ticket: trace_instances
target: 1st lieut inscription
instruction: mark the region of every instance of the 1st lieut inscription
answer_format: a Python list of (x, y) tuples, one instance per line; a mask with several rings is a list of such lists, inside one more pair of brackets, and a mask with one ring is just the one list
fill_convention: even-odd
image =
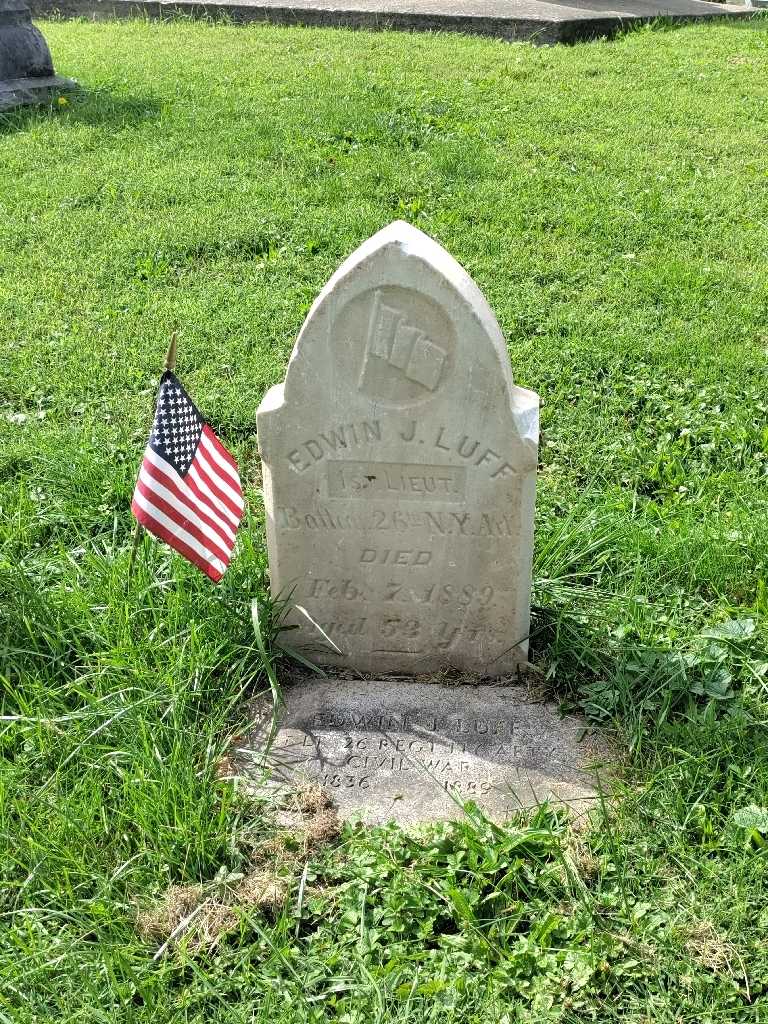
[(362, 499), (375, 497), (398, 500), (434, 500), (450, 502), (464, 501), (466, 489), (466, 468), (446, 465), (436, 466), (418, 464), (361, 462), (349, 461), (330, 461), (327, 466), (327, 481), (328, 497)]

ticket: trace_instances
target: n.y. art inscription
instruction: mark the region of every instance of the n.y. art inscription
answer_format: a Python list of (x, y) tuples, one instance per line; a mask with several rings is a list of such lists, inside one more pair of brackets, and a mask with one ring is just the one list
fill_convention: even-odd
[(446, 251), (415, 228), (398, 221), (368, 240), (341, 265), (315, 302), (295, 346), (284, 383), (269, 390), (258, 411), (259, 442), (263, 463), (272, 592), (291, 601), (292, 644), (318, 662), (366, 671), (420, 673), (449, 666), (497, 676), (527, 658), (533, 517), (538, 434), (538, 398), (533, 392), (514, 386), (505, 342), (490, 307), (467, 274)]

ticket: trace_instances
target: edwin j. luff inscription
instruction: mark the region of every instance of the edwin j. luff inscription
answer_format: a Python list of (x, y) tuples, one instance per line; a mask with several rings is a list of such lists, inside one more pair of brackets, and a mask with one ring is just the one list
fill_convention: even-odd
[(258, 433), (263, 465), (272, 594), (291, 600), (292, 644), (315, 661), (370, 672), (431, 672), (447, 666), (498, 676), (527, 658), (533, 521), (538, 435), (538, 398), (533, 392), (514, 386), (505, 342), (490, 307), (473, 281), (448, 253), (417, 229), (398, 221), (369, 239), (340, 266), (314, 304), (295, 345), (284, 383), (269, 390), (258, 411)]

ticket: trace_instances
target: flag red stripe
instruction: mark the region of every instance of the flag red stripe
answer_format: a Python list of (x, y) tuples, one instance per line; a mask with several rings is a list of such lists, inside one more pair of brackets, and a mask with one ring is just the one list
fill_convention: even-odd
[(232, 523), (232, 516), (229, 510), (221, 510), (211, 496), (207, 495), (190, 473), (184, 478), (180, 477), (173, 468), (167, 463), (152, 449), (148, 448), (145, 454), (145, 463), (153, 466), (163, 473), (173, 472), (178, 487), (193, 506), (202, 504), (210, 516), (215, 519), (222, 530), (230, 534), (233, 542), (239, 519)]
[(139, 473), (144, 472), (160, 485), (172, 493), (175, 498), (195, 515), (221, 538), (225, 548), (230, 549), (234, 542), (234, 531), (218, 517), (214, 518), (210, 511), (210, 507), (203, 499), (193, 502), (176, 483), (172, 476), (150, 461), (145, 460)]
[(202, 481), (208, 488), (216, 499), (219, 504), (228, 510), (238, 523), (241, 517), (242, 509), (239, 509), (229, 497), (225, 494), (220, 485), (216, 476), (212, 477), (208, 470), (206, 461), (198, 448), (198, 452), (193, 460), (192, 467), (197, 473)]
[(231, 468), (227, 462), (222, 459), (215, 447), (211, 445), (207, 438), (203, 435), (200, 442), (198, 452), (207, 462), (211, 468), (222, 482), (223, 488), (232, 501), (241, 509), (244, 505), (242, 490), (239, 477)]
[(208, 484), (204, 476), (200, 472), (197, 457), (192, 463), (185, 479), (189, 480), (191, 478), (204, 496), (204, 500), (232, 525), (236, 529), (239, 524), (240, 518), (240, 512), (235, 513), (222, 501), (218, 498)]
[(223, 573), (226, 568), (226, 562), (220, 558), (207, 547), (203, 545), (178, 522), (170, 518), (149, 499), (148, 499), (137, 490), (134, 494), (133, 502), (154, 522), (163, 527), (167, 534), (172, 540), (168, 542), (177, 547), (177, 541), (187, 549), (195, 551), (199, 557), (211, 564), (217, 572)]
[(239, 481), (235, 487), (229, 473), (229, 467), (221, 461), (217, 453), (211, 450), (206, 440), (202, 440), (197, 450), (196, 457), (203, 461), (207, 472), (214, 478), (222, 491), (236, 507), (239, 515), (244, 506), (242, 492)]
[(237, 463), (229, 451), (228, 451), (207, 423), (203, 429), (203, 434), (217, 450), (222, 457), (232, 468), (239, 484), (239, 477)]
[(179, 524), (182, 529), (196, 540), (201, 546), (226, 563), (229, 559), (229, 549), (217, 543), (204, 533), (192, 519), (181, 515), (178, 509), (168, 502), (156, 491), (147, 486), (140, 478), (135, 489), (152, 505), (167, 516), (171, 520)]
[(195, 550), (189, 546), (143, 509), (134, 501), (132, 505), (133, 514), (143, 527), (168, 544), (199, 568), (215, 582), (219, 582), (224, 574), (210, 562), (206, 560)]

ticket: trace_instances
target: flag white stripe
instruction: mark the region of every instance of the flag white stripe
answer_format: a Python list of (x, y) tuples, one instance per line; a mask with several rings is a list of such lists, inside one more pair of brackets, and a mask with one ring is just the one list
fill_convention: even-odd
[(197, 452), (196, 459), (199, 459), (203, 467), (213, 481), (235, 505), (241, 512), (244, 506), (243, 497), (240, 492), (233, 489), (228, 481), (223, 478), (218, 470), (217, 465), (212, 464), (207, 454), (202, 451), (200, 445)]
[(140, 471), (139, 478), (149, 490), (155, 493), (175, 509), (187, 520), (191, 522), (208, 538), (218, 547), (224, 551), (231, 550), (234, 543), (234, 534), (228, 533), (229, 541), (216, 532), (211, 526), (206, 523), (171, 491), (148, 474), (143, 467)]
[(178, 473), (171, 464), (167, 462), (148, 445), (145, 454), (145, 459), (172, 479), (193, 505), (201, 505), (220, 526), (231, 533), (233, 537), (238, 524), (233, 518), (232, 514), (227, 508), (224, 516), (220, 510), (220, 504), (204, 485), (200, 484), (201, 488), (206, 490), (208, 497), (204, 497), (195, 493)]
[(211, 490), (202, 478), (198, 470), (193, 461), (187, 474), (193, 479), (204, 494), (207, 495), (205, 499), (198, 498), (198, 501), (205, 500), (211, 503), (221, 515), (225, 516), (232, 526), (236, 528), (239, 523), (239, 519)]
[(226, 564), (217, 556), (211, 552), (177, 523), (156, 507), (137, 490), (134, 494), (134, 501), (150, 516), (181, 540), (217, 571), (222, 574), (226, 571)]
[(241, 493), (241, 482), (237, 472), (229, 461), (223, 457), (216, 447), (204, 431), (201, 436), (201, 443), (205, 448), (212, 460), (230, 477), (232, 482), (236, 487), (238, 493)]
[[(223, 548), (231, 547), (234, 543), (236, 532), (228, 523), (222, 520), (210, 506), (206, 499), (202, 499), (189, 493), (189, 501), (193, 502), (193, 509), (161, 482), (152, 477), (142, 465), (140, 472), (140, 477), (147, 486), (158, 493), (188, 518), (195, 521), (196, 525), (215, 541)], [(197, 519), (198, 510), (201, 510), (219, 526), (226, 536), (222, 537), (215, 529), (201, 519)], [(169, 474), (181, 489), (184, 482), (169, 465)], [(185, 496), (188, 489), (182, 489)]]

